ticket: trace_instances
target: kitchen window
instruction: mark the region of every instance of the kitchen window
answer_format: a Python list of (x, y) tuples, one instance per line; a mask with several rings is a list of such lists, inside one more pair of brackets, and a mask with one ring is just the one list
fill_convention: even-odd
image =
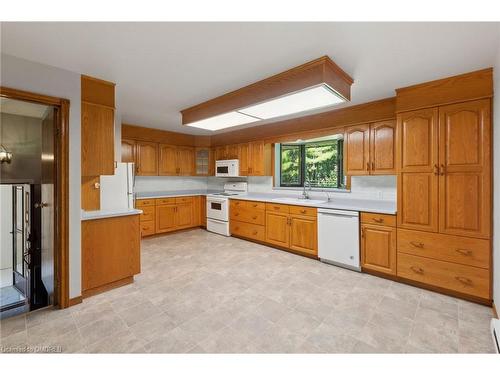
[(279, 145), (279, 163), (276, 168), (279, 169), (279, 187), (303, 187), (308, 182), (312, 188), (344, 188), (343, 163), (343, 139), (332, 139), (325, 141), (317, 141), (300, 143), (282, 144)]

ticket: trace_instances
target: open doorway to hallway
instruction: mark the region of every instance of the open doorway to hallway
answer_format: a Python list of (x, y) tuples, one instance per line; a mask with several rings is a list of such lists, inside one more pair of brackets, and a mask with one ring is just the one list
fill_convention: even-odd
[(41, 308), (54, 303), (55, 269), (55, 225), (54, 221), (55, 199), (54, 185), (56, 176), (55, 153), (55, 135), (57, 127), (57, 107), (2, 97), (0, 101), (0, 207), (1, 215), (0, 230), (1, 278), (0, 301), (0, 313), (2, 318), (16, 314)]

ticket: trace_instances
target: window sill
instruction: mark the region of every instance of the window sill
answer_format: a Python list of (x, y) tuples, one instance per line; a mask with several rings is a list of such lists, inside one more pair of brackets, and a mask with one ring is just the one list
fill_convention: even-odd
[[(348, 189), (332, 188), (314, 188), (314, 187), (310, 189), (306, 188), (307, 191), (320, 192), (345, 193), (349, 193), (352, 191)], [(273, 187), (273, 190), (292, 191), (296, 191), (301, 192), (303, 191), (303, 187), (275, 187), (277, 186)]]

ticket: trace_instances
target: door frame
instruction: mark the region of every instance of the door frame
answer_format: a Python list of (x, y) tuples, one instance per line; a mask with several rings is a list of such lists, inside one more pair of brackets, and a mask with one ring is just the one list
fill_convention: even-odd
[(70, 101), (67, 99), (44, 95), (11, 88), (0, 86), (0, 97), (25, 101), (58, 107), (55, 133), (55, 168), (54, 225), (54, 249), (55, 299), (54, 304), (62, 308), (70, 307), (69, 288), (69, 113)]

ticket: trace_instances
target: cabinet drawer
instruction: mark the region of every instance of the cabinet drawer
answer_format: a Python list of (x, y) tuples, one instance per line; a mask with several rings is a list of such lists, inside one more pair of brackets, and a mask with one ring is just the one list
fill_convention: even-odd
[(176, 198), (159, 198), (154, 201), (156, 201), (156, 205), (171, 204), (175, 204), (176, 202)]
[(151, 235), (155, 234), (155, 225), (154, 221), (148, 221), (146, 222), (142, 222), (140, 223), (141, 235), (142, 237)]
[(399, 252), (452, 262), (489, 269), (490, 267), (490, 242), (487, 240), (462, 237), (402, 229), (398, 229), (397, 238), (397, 248)]
[(153, 199), (138, 199), (135, 201), (135, 205), (137, 208), (141, 207), (150, 206), (154, 206), (155, 204), (155, 200)]
[(394, 215), (382, 214), (372, 213), (362, 212), (361, 215), (361, 221), (362, 223), (371, 224), (378, 224), (390, 226), (396, 227), (396, 216)]
[(194, 198), (193, 196), (188, 196), (190, 197), (179, 197), (175, 198), (175, 203), (188, 203), (193, 202)]
[(235, 220), (253, 224), (264, 225), (265, 223), (265, 211), (251, 210), (247, 208), (234, 208), (230, 210), (230, 216), (231, 220)]
[(457, 264), (443, 261), (420, 257), (402, 253), (398, 253), (397, 268), (397, 275), (404, 278), (447, 289), (466, 294), (488, 299), (490, 298), (490, 289), (489, 285), (490, 281), (489, 271), (485, 269)]
[(284, 213), (289, 213), (289, 208), (290, 206), (282, 204), (280, 204), (266, 203), (266, 211), (270, 211)]
[(140, 216), (140, 220), (141, 222), (150, 221), (155, 219), (155, 206), (146, 206), (141, 208), (143, 212)]
[(317, 216), (317, 209), (313, 207), (292, 206), (291, 206), (289, 206), (289, 210), (290, 214), (300, 215), (313, 216)]
[(236, 200), (230, 199), (230, 208), (232, 209), (238, 207), (242, 208), (245, 207), (247, 202), (242, 200)]
[(231, 234), (260, 241), (265, 241), (265, 226), (246, 223), (234, 220), (230, 220), (230, 232)]
[(251, 201), (247, 201), (246, 203), (245, 201), (245, 206), (250, 210), (257, 210), (264, 211), (266, 206), (267, 205), (263, 202)]

